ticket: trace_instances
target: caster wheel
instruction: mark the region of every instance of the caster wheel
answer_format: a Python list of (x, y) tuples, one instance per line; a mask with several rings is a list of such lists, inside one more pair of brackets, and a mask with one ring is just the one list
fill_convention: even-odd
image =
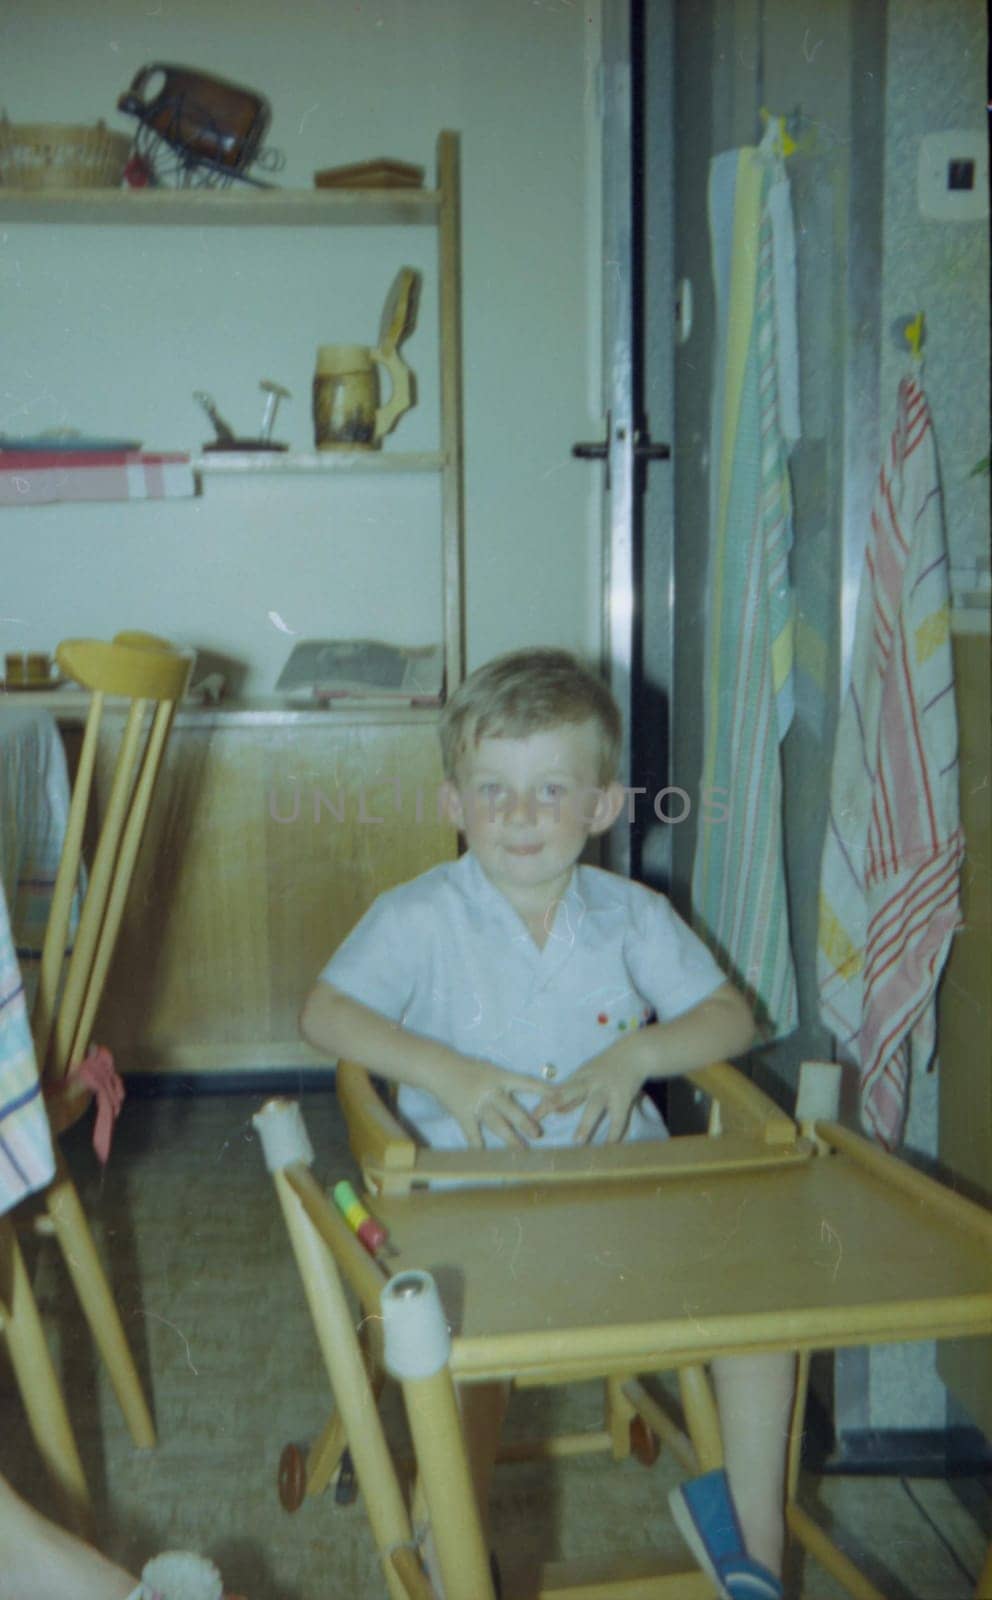
[(642, 1465), (648, 1467), (655, 1465), (660, 1453), (660, 1441), (640, 1416), (635, 1416), (630, 1423), (629, 1433), (631, 1452)]
[(336, 1482), (334, 1494), (335, 1503), (340, 1506), (346, 1506), (354, 1503), (357, 1498), (358, 1491), (356, 1474), (350, 1450), (346, 1447), (343, 1452)]
[(285, 1446), (280, 1457), (278, 1476), (278, 1490), (280, 1502), (284, 1510), (294, 1514), (300, 1507), (305, 1497), (306, 1487), (306, 1466), (304, 1454), (297, 1445), (290, 1443)]

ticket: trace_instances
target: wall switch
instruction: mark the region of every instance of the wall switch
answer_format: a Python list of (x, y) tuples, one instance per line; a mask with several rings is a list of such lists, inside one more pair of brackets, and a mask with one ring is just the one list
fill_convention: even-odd
[(683, 278), (678, 281), (675, 306), (676, 340), (677, 344), (684, 345), (690, 337), (693, 325), (693, 295), (691, 279)]
[(981, 221), (989, 217), (989, 177), (987, 140), (980, 131), (952, 131), (924, 135), (919, 146), (918, 180), (919, 211), (925, 219), (941, 221)]

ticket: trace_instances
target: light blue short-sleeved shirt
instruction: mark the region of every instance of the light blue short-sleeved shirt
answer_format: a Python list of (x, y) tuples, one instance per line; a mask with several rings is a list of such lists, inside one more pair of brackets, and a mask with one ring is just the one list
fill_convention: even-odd
[[(669, 1020), (695, 1007), (726, 981), (706, 947), (673, 910), (665, 897), (637, 883), (586, 865), (574, 869), (544, 948), (538, 948), (517, 912), (469, 852), (381, 895), (319, 974), (322, 980), (376, 1011), (458, 1051), (535, 1078), (535, 1096), (520, 1098), (531, 1109), (547, 1086), (562, 1081), (625, 1034), (653, 1019)], [(459, 1124), (429, 1093), (401, 1085), (398, 1100), (399, 1113), (427, 1145), (443, 1150), (466, 1147)], [(666, 1138), (665, 1124), (653, 1102), (643, 1094), (633, 1108), (626, 1139)], [(542, 1146), (572, 1144), (582, 1107), (544, 1119)], [(602, 1123), (594, 1136), (599, 1143), (607, 1133)], [(500, 1143), (486, 1132), (487, 1145)]]

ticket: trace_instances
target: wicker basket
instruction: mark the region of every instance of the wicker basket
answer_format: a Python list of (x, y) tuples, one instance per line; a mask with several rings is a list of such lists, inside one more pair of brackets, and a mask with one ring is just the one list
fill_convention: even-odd
[(120, 187), (132, 142), (131, 136), (110, 131), (100, 121), (93, 127), (51, 124), (11, 124), (5, 117), (0, 120), (0, 185), (24, 190)]

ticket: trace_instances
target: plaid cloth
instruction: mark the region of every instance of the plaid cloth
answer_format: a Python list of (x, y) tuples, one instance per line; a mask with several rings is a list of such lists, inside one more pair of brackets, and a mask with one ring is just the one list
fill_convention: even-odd
[(187, 454), (143, 454), (139, 452), (0, 451), (0, 506), (30, 506), (61, 501), (125, 501), (193, 497), (197, 487), (190, 459)]
[(959, 876), (963, 850), (958, 797), (958, 746), (950, 631), (950, 591), (939, 467), (929, 406), (915, 378), (900, 384), (896, 427), (877, 480), (857, 613), (850, 683), (840, 712), (833, 762), (829, 816), (822, 860), (818, 952), (818, 981), (821, 1017), (837, 1038), (839, 1054), (860, 1069), (862, 1121), (890, 1149), (902, 1139), (912, 1070), (926, 1068), (936, 1046), (936, 990), (954, 933), (960, 924)]
[(37, 981), (42, 943), (67, 823), (70, 790), (64, 752), (55, 722), (49, 714), (0, 706), (0, 1213), (6, 1212), (26, 1195), (43, 1187), (53, 1177), (54, 1167), (49, 1125), (43, 1103), (29, 1020)]

